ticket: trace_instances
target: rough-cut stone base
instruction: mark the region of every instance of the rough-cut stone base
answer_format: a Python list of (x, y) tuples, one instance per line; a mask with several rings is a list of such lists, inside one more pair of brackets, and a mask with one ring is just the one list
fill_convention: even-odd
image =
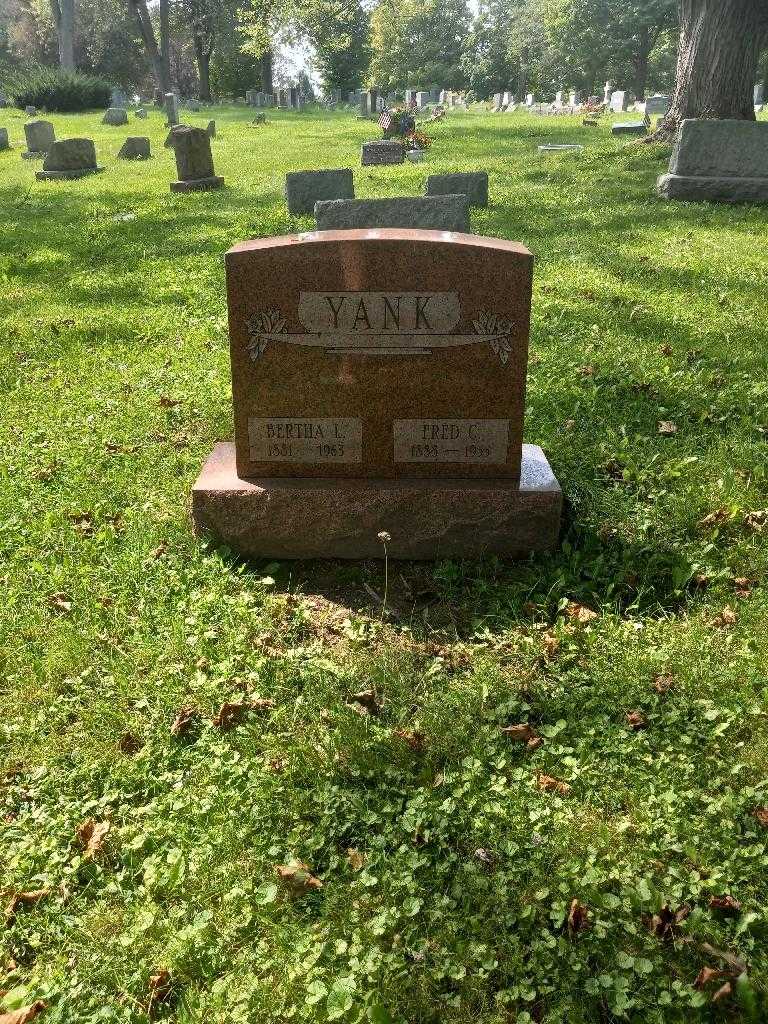
[(702, 177), (664, 174), (657, 180), (657, 191), (661, 198), (697, 201), (713, 201), (739, 203), (768, 202), (768, 178)]
[(73, 180), (104, 171), (104, 167), (94, 167), (92, 168), (86, 168), (62, 170), (54, 170), (48, 171), (42, 170), (35, 173), (36, 180)]
[(22, 151), (21, 155), (22, 159), (27, 160), (32, 160), (43, 159), (47, 156), (47, 152), (43, 151), (33, 151), (25, 150), (27, 151)]
[(175, 193), (183, 193), (193, 191), (205, 191), (217, 189), (224, 186), (224, 178), (220, 176), (211, 176), (213, 177), (192, 180), (188, 181), (172, 181), (170, 184), (171, 191)]
[(328, 558), (382, 558), (385, 551), (377, 535), (384, 530), (392, 536), (386, 547), (389, 557), (401, 559), (432, 559), (452, 557), (477, 557), (488, 553), (513, 558), (554, 547), (558, 539), (563, 494), (542, 449), (534, 445), (524, 444), (520, 484), (490, 480), (442, 479), (358, 480), (281, 478), (246, 480), (236, 476), (234, 444), (217, 443), (192, 489), (192, 511), (196, 532), (213, 534), (233, 549), (248, 556), (291, 559)]

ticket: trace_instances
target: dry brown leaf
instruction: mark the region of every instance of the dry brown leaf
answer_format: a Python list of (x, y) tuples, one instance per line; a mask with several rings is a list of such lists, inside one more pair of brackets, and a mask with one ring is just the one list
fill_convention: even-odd
[(750, 511), (744, 515), (744, 524), (749, 528), (761, 532), (768, 523), (768, 509)]
[(698, 990), (703, 989), (709, 982), (722, 976), (722, 972), (717, 969), (705, 966), (700, 971), (693, 983), (693, 987)]
[(576, 934), (583, 930), (587, 926), (588, 912), (588, 908), (577, 899), (573, 899), (571, 903), (567, 920), (568, 929), (572, 934)]
[(673, 421), (658, 421), (658, 433), (664, 436), (668, 436), (676, 434), (678, 429), (677, 424)]
[(673, 347), (668, 343), (666, 343), (660, 347), (660, 351), (662, 355), (669, 357), (673, 354)]
[(647, 721), (640, 711), (634, 710), (636, 711), (626, 712), (625, 717), (627, 723), (633, 730), (638, 731), (647, 727)]
[(92, 859), (98, 856), (103, 850), (104, 843), (111, 826), (109, 821), (98, 822), (90, 817), (80, 824), (76, 831), (77, 840), (83, 848), (85, 860)]
[(730, 981), (726, 981), (712, 996), (712, 1002), (714, 1003), (726, 998), (732, 994), (732, 986)]
[(120, 737), (118, 744), (118, 748), (120, 752), (129, 756), (138, 752), (143, 746), (142, 742), (129, 732), (127, 732)]
[(500, 732), (510, 740), (514, 742), (528, 742), (538, 736), (529, 724), (525, 723), (503, 727), (500, 728)]
[(49, 606), (57, 613), (64, 614), (71, 612), (73, 606), (73, 602), (70, 596), (62, 592), (58, 592), (49, 596), (48, 601)]
[(194, 705), (186, 705), (179, 709), (173, 722), (170, 729), (171, 735), (176, 737), (185, 735), (190, 731), (196, 721), (199, 717), (199, 713), (197, 709)]
[(74, 527), (83, 537), (88, 538), (94, 536), (95, 530), (93, 516), (89, 513), (79, 513), (68, 516)]
[(720, 525), (727, 521), (731, 518), (731, 514), (728, 508), (723, 507), (719, 507), (701, 519), (697, 525), (700, 528), (709, 528)]
[(165, 968), (158, 968), (150, 977), (148, 982), (149, 998), (148, 1008), (147, 1012), (151, 1016), (154, 1005), (158, 1003), (166, 1002), (171, 994), (172, 986), (172, 980), (170, 971)]
[(542, 746), (544, 741), (542, 737), (538, 736), (533, 736), (527, 743), (527, 749), (533, 751), (537, 749)]
[(213, 724), (223, 732), (227, 731), (240, 723), (248, 712), (270, 710), (275, 707), (275, 702), (269, 699), (261, 698), (256, 698), (233, 702), (224, 702), (213, 720)]
[(560, 639), (550, 631), (545, 631), (541, 637), (544, 648), (544, 658), (547, 660), (551, 660), (557, 653), (560, 646)]
[(498, 857), (491, 851), (484, 848), (479, 848), (474, 851), (475, 858), (488, 867), (492, 867), (496, 864)]
[(381, 709), (381, 704), (374, 689), (368, 689), (352, 695), (351, 701), (364, 713), (373, 715), (377, 715)]
[(365, 866), (366, 858), (358, 849), (350, 847), (346, 850), (347, 855), (347, 859), (353, 871), (360, 871)]
[(35, 890), (14, 892), (8, 904), (5, 909), (5, 915), (6, 921), (10, 921), (15, 915), (17, 910), (23, 906), (33, 906), (49, 895), (51, 891), (49, 888)]
[(750, 596), (752, 591), (757, 585), (757, 581), (746, 577), (738, 577), (733, 579), (733, 583), (736, 596), (742, 598), (746, 598)]
[(713, 627), (720, 628), (725, 628), (734, 624), (737, 620), (737, 613), (727, 604), (720, 613), (710, 623)]
[(181, 405), (181, 400), (175, 400), (167, 396), (161, 396), (158, 403), (162, 408), (173, 408)]
[(648, 922), (650, 929), (658, 938), (671, 939), (675, 936), (678, 927), (689, 915), (692, 909), (687, 905), (682, 905), (677, 911), (673, 911), (667, 903), (658, 913), (653, 915)]
[(572, 790), (570, 785), (551, 776), (544, 774), (540, 774), (537, 779), (537, 784), (540, 789), (546, 792), (553, 791), (561, 795), (566, 795)]
[(47, 1004), (42, 1000), (37, 1000), (32, 1004), (10, 1012), (0, 1013), (0, 1024), (27, 1024), (31, 1021), (47, 1008)]
[(396, 729), (394, 735), (408, 745), (415, 753), (423, 753), (426, 746), (426, 738), (422, 732), (418, 730)]
[(726, 914), (737, 914), (741, 909), (741, 903), (729, 894), (721, 896), (711, 896), (709, 903), (709, 909), (718, 910)]
[(571, 620), (581, 625), (584, 625), (598, 618), (598, 613), (586, 606), (578, 602), (572, 601), (566, 605), (565, 612)]
[(676, 678), (671, 674), (667, 673), (662, 673), (655, 676), (652, 686), (654, 690), (658, 693), (663, 695), (669, 692), (673, 686)]
[(756, 809), (753, 813), (757, 820), (763, 827), (768, 828), (768, 806)]
[(276, 865), (274, 869), (279, 880), (288, 887), (292, 894), (299, 895), (323, 888), (324, 883), (310, 872), (309, 865), (301, 861), (293, 861), (286, 865)]

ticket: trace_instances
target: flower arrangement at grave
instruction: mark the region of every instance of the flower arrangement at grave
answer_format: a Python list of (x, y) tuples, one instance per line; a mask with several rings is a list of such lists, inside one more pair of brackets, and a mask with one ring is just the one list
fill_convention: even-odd
[(415, 117), (409, 108), (404, 106), (383, 110), (379, 118), (379, 124), (382, 129), (384, 139), (400, 141), (406, 150), (416, 149), (425, 150), (431, 145), (431, 139), (424, 133), (417, 130)]

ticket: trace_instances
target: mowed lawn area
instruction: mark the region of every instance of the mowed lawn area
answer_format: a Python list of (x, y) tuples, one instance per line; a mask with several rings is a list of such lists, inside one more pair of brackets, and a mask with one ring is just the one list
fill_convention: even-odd
[[(0, 967), (3, 1010), (45, 1001), (44, 1024), (83, 1022), (471, 1022), (475, 1024), (765, 1020), (768, 1013), (768, 649), (766, 576), (768, 528), (768, 209), (660, 202), (653, 191), (670, 151), (611, 138), (608, 121), (590, 130), (577, 118), (451, 113), (423, 165), (359, 168), (359, 144), (379, 131), (348, 112), (269, 113), (266, 126), (251, 127), (252, 111), (220, 108), (182, 118), (197, 126), (217, 118), (214, 160), (228, 187), (212, 194), (170, 195), (175, 170), (159, 111), (120, 129), (101, 126), (99, 114), (51, 117), (58, 137), (94, 137), (104, 173), (75, 182), (35, 183), (36, 162), (21, 161), (23, 114), (1, 111), (15, 149), (0, 155), (2, 335), (0, 430), (0, 717), (2, 741), (0, 880), (6, 912)], [(281, 190), (286, 170), (353, 166), (358, 196), (419, 195), (430, 171), (488, 169), (492, 204), (471, 214), (475, 232), (523, 241), (536, 255), (526, 440), (543, 445), (568, 498), (561, 548), (525, 563), (391, 564), (375, 563), (248, 563), (192, 535), (188, 492), (214, 441), (232, 436), (223, 252), (242, 238), (311, 229), (312, 220), (288, 218)], [(124, 137), (150, 134), (153, 159), (134, 164), (115, 161)], [(583, 142), (583, 154), (537, 154), (538, 143)]]

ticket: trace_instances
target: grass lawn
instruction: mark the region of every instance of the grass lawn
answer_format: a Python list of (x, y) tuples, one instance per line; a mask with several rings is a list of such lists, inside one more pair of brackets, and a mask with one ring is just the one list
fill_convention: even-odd
[[(580, 126), (580, 119), (455, 113), (439, 128), (425, 164), (360, 169), (358, 145), (376, 131), (349, 113), (274, 113), (258, 128), (246, 110), (218, 109), (214, 160), (228, 187), (213, 194), (170, 195), (174, 166), (158, 111), (122, 129), (100, 126), (100, 115), (52, 116), (58, 137), (93, 136), (105, 173), (71, 183), (35, 183), (36, 163), (21, 160), (23, 115), (2, 110), (15, 150), (0, 154), (2, 334), (0, 433), (0, 714), (3, 756), (0, 879), (7, 911), (0, 960), (4, 1010), (45, 1002), (42, 1024), (82, 1022), (455, 1022), (760, 1021), (768, 1018), (768, 809), (766, 572), (768, 525), (767, 209), (659, 202), (652, 189), (669, 153)], [(522, 240), (536, 255), (526, 439), (543, 445), (569, 499), (561, 549), (527, 563), (391, 564), (384, 610), (382, 564), (246, 564), (191, 534), (188, 491), (215, 440), (232, 436), (222, 253), (237, 240), (312, 227), (285, 214), (281, 180), (288, 169), (354, 166), (358, 196), (420, 194), (432, 170), (488, 169), (492, 205), (472, 215), (475, 232)], [(115, 154), (127, 134), (150, 134), (155, 156), (145, 164), (117, 164)], [(537, 143), (583, 141), (583, 155), (538, 155)], [(541, 744), (521, 742), (500, 727), (527, 724)], [(218, 709), (258, 697), (275, 703), (251, 708)], [(693, 984), (704, 966), (722, 972)]]

